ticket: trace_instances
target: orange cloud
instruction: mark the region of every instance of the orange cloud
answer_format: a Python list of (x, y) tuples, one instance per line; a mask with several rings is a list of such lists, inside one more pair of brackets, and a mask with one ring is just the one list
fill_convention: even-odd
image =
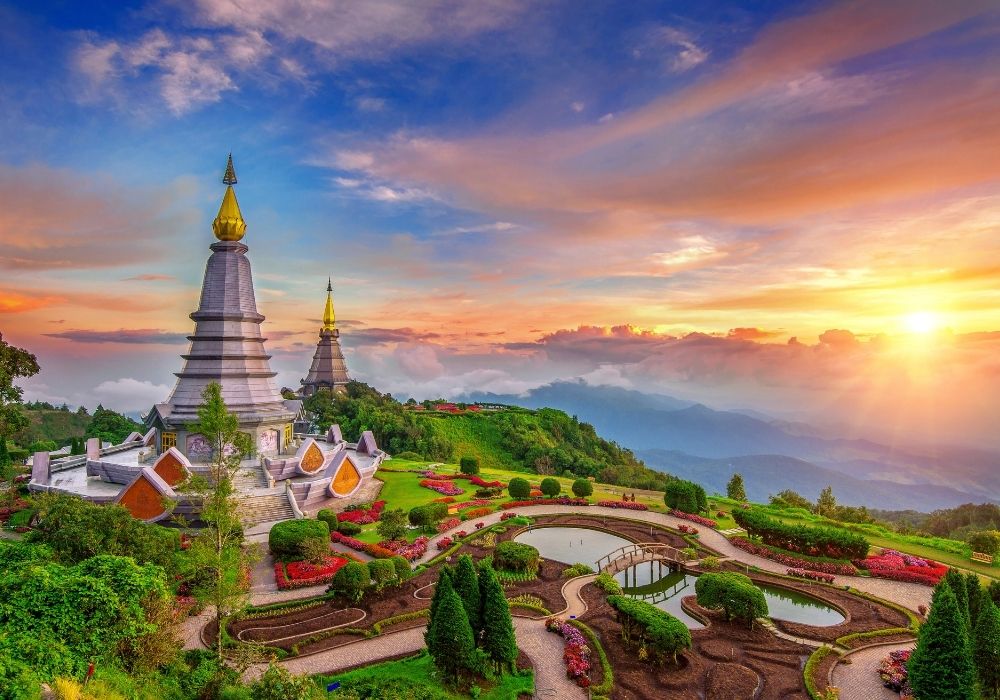
[(22, 313), (44, 308), (62, 302), (60, 297), (37, 294), (28, 295), (11, 289), (0, 289), (0, 313)]

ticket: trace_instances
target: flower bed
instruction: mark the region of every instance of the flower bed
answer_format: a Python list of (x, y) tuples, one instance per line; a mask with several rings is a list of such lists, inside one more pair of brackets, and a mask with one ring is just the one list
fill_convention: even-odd
[(670, 511), (670, 515), (674, 517), (688, 520), (713, 529), (718, 527), (718, 523), (711, 519), (701, 516), (681, 511), (675, 509), (675, 510)]
[(437, 498), (431, 502), (440, 503), (451, 504), (455, 502), (455, 498), (451, 496), (447, 496), (443, 497)]
[(911, 655), (911, 650), (896, 650), (883, 659), (877, 671), (885, 687), (900, 693), (901, 698), (910, 698), (912, 694), (909, 687), (907, 665)]
[(462, 512), (461, 516), (463, 520), (476, 519), (487, 515), (493, 512), (493, 507), (481, 507)]
[(518, 517), (518, 514), (509, 511), (501, 514), (500, 519), (501, 522), (512, 519)]
[(599, 501), (596, 505), (603, 507), (623, 509), (638, 511), (647, 511), (649, 507), (644, 504), (631, 501), (609, 500), (604, 501)]
[(350, 522), (361, 525), (373, 523), (379, 520), (381, 513), (385, 506), (385, 501), (381, 500), (370, 504), (364, 504), (360, 506), (350, 506), (342, 512), (337, 515), (338, 522)]
[(932, 560), (917, 557), (894, 550), (886, 549), (880, 555), (854, 560), (854, 565), (861, 569), (865, 569), (874, 577), (906, 582), (917, 583), (930, 586), (936, 586), (948, 571), (948, 567)]
[(458, 518), (453, 517), (440, 521), (437, 526), (437, 532), (442, 533), (454, 528), (461, 524), (462, 521)]
[(563, 659), (566, 666), (567, 677), (572, 678), (582, 689), (591, 686), (589, 675), (591, 667), (590, 657), (591, 651), (582, 633), (575, 627), (558, 618), (551, 618), (546, 621), (546, 629), (563, 637), (565, 642)]
[(321, 564), (315, 564), (305, 561), (295, 561), (284, 564), (280, 562), (275, 564), (275, 577), (279, 590), (286, 590), (322, 584), (330, 581), (339, 569), (347, 563), (347, 559), (331, 555)]
[(443, 537), (436, 542), (436, 547), (439, 551), (443, 551), (449, 548), (453, 545), (453, 539), (450, 537)]
[(794, 568), (789, 568), (786, 572), (787, 575), (800, 578), (831, 584), (834, 582), (834, 576), (830, 574), (802, 569)]
[(330, 536), (332, 541), (341, 544), (357, 551), (364, 552), (375, 558), (391, 558), (396, 553), (384, 547), (382, 544), (366, 543), (352, 537), (344, 535), (338, 532), (332, 532)]
[(490, 501), (486, 499), (474, 499), (458, 505), (455, 510), (462, 511), (471, 508), (479, 508), (492, 505)]
[(700, 534), (699, 533), (698, 529), (691, 526), (681, 524), (677, 526), (677, 530), (685, 534), (696, 535)]
[(419, 482), (419, 486), (433, 490), (446, 496), (457, 496), (463, 494), (464, 490), (456, 486), (450, 481), (430, 479), (424, 479)]
[(390, 553), (390, 556), (400, 556), (409, 561), (414, 561), (425, 553), (428, 548), (429, 538), (425, 536), (419, 536), (411, 543), (404, 540), (387, 540), (380, 542), (378, 546)]
[(735, 546), (745, 551), (780, 563), (788, 567), (809, 570), (838, 575), (857, 575), (858, 571), (852, 564), (845, 562), (810, 560), (773, 550), (769, 547), (751, 541), (742, 537), (732, 537), (729, 541)]
[(501, 508), (505, 510), (512, 508), (519, 507), (543, 505), (563, 505), (584, 506), (589, 505), (588, 501), (583, 498), (575, 498), (563, 496), (554, 498), (542, 498), (514, 501), (501, 504)]

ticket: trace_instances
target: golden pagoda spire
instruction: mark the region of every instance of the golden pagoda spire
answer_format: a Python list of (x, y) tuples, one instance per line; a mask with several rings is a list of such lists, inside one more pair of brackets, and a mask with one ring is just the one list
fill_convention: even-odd
[(323, 330), (327, 331), (335, 329), (335, 316), (332, 298), (332, 280), (328, 279), (327, 296), (323, 319)]
[(247, 225), (242, 216), (232, 185), (236, 184), (237, 180), (233, 164), (231, 152), (228, 158), (226, 170), (222, 181), (227, 187), (217, 216), (212, 225), (214, 233), (219, 240), (226, 241), (239, 241), (244, 236)]

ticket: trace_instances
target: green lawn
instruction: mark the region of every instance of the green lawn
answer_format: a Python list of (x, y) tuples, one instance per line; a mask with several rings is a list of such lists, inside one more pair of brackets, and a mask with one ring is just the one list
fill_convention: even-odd
[[(364, 681), (375, 680), (386, 682), (396, 681), (399, 685), (395, 690), (407, 690), (413, 697), (422, 700), (456, 700), (460, 698), (469, 698), (468, 694), (450, 692), (441, 686), (431, 659), (424, 651), (417, 656), (396, 661), (375, 664), (341, 674), (312, 676), (316, 684), (325, 690), (328, 684), (339, 680), (343, 689), (348, 690)], [(524, 675), (505, 675), (498, 684), (491, 685), (484, 680), (480, 700), (514, 700), (521, 694), (532, 695), (534, 687), (533, 674), (529, 671)], [(373, 694), (372, 698), (381, 697)]]

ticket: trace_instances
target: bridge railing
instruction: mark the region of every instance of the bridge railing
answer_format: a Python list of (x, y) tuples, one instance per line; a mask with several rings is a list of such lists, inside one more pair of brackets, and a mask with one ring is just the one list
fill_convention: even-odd
[(665, 560), (675, 563), (685, 563), (695, 560), (696, 556), (667, 544), (659, 543), (634, 543), (622, 547), (600, 558), (596, 563), (597, 570), (602, 571), (613, 563), (623, 560), (631, 562), (638, 561), (647, 561), (651, 559)]

